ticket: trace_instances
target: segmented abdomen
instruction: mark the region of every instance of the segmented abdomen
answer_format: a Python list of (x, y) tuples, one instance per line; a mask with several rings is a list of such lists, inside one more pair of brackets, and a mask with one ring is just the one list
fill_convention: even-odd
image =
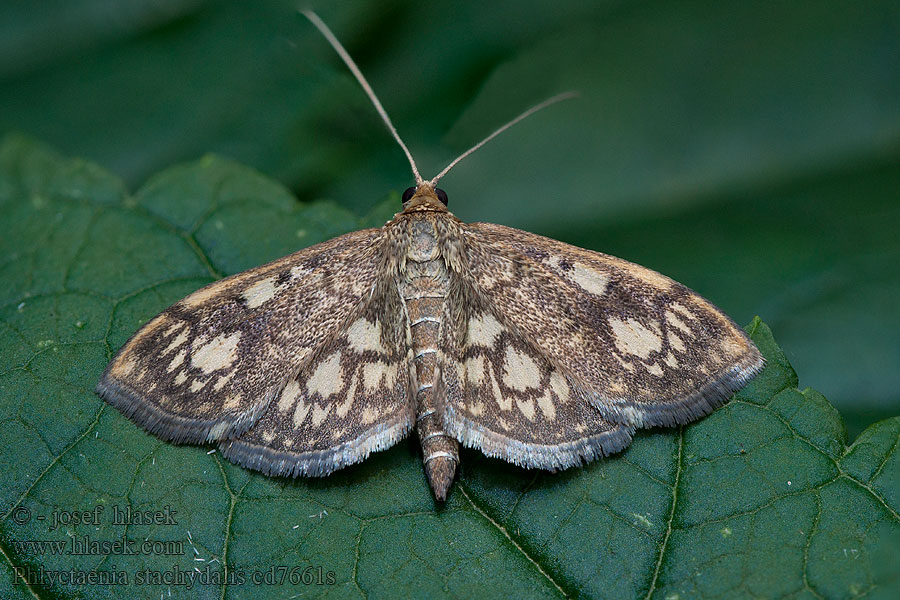
[(426, 473), (437, 498), (443, 500), (452, 481), (459, 459), (457, 441), (446, 434), (443, 427), (435, 393), (438, 374), (437, 358), (439, 337), (447, 292), (446, 268), (441, 259), (409, 264), (408, 276), (404, 290), (412, 340), (413, 358), (416, 376), (416, 427), (422, 447)]

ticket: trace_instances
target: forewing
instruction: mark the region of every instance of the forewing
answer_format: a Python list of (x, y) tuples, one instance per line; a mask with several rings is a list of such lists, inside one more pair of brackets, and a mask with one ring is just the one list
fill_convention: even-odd
[(361, 461), (371, 452), (387, 448), (408, 433), (414, 421), (414, 408), (409, 391), (411, 357), (405, 334), (406, 326), (396, 299), (376, 297), (365, 314), (356, 319), (335, 339), (320, 350), (286, 386), (257, 422), (237, 439), (221, 441), (222, 454), (235, 462), (271, 475), (325, 475), (341, 467)]
[(489, 456), (498, 457), (522, 466), (549, 469), (567, 468), (621, 450), (631, 442), (632, 427), (610, 421), (591, 405), (584, 390), (554, 366), (529, 343), (506, 327), (486, 308), (471, 307), (464, 316), (462, 331), (446, 330), (442, 345), (443, 420), (445, 429), (466, 446), (477, 447)]
[(686, 423), (711, 412), (759, 371), (765, 362), (756, 347), (726, 314), (686, 287), (658, 273), (630, 262), (508, 227), (480, 223), (464, 226), (468, 275), (477, 296), (493, 310), (499, 320), (513, 330), (586, 392), (587, 399), (609, 420), (641, 427)]
[(368, 229), (341, 236), (269, 263), (213, 283), (180, 300), (143, 326), (119, 351), (99, 381), (96, 392), (143, 427), (164, 439), (180, 442), (212, 441), (237, 435), (248, 429), (315, 351), (330, 342), (356, 313), (362, 311), (376, 286), (381, 265), (382, 241), (380, 229)]

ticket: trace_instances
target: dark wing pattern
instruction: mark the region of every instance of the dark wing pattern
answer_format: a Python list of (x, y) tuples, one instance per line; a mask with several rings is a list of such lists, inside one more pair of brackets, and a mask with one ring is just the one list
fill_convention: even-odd
[(478, 302), (488, 307), (499, 323), (525, 342), (585, 394), (584, 398), (608, 420), (637, 428), (690, 422), (712, 411), (763, 368), (764, 358), (742, 330), (720, 310), (688, 288), (660, 274), (630, 262), (515, 229), (492, 224), (463, 225), (467, 272), (462, 278), (470, 281)]
[(232, 438), (248, 430), (308, 361), (322, 354), (317, 351), (332, 343), (368, 304), (378, 283), (382, 242), (381, 229), (369, 229), (348, 234), (308, 248), (275, 261), (213, 283), (180, 300), (142, 327), (119, 351), (98, 382), (97, 393), (150, 432), (175, 442), (201, 442)]
[(223, 455), (235, 462), (271, 475), (299, 475), (320, 476), (365, 459), (371, 452), (387, 448), (406, 435), (413, 426), (415, 408), (410, 399), (410, 366), (412, 359), (405, 335), (406, 327), (398, 302), (376, 297), (367, 311), (356, 319), (332, 341), (316, 351), (314, 356), (288, 383), (279, 393), (276, 400), (250, 429), (235, 439), (225, 440), (219, 444)]
[(571, 467), (620, 450), (630, 444), (633, 428), (605, 418), (590, 404), (588, 393), (568, 377), (528, 342), (513, 332), (487, 309), (474, 307), (465, 315), (462, 335), (455, 335), (448, 327), (443, 342), (441, 391), (444, 428), (464, 445), (478, 448), (487, 455), (532, 468), (555, 469)]

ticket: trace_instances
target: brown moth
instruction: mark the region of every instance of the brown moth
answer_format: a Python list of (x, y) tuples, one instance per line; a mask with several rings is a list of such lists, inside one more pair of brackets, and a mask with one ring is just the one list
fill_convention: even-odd
[(459, 443), (525, 467), (558, 470), (625, 449), (636, 428), (685, 424), (710, 413), (763, 368), (764, 359), (745, 333), (717, 308), (681, 284), (637, 264), (501, 225), (462, 222), (447, 211), (447, 196), (435, 184), (453, 165), (518, 120), (566, 95), (550, 99), (502, 127), (426, 182), (376, 97), (345, 50), (315, 14), (305, 12), (348, 64), (410, 161), (417, 184), (403, 193), (403, 210), (382, 227), (353, 232), (211, 284), (182, 299), (148, 322), (121, 348), (97, 384), (97, 393), (148, 431), (176, 443), (216, 443), (226, 458), (269, 475), (323, 476), (391, 446), (415, 428), (422, 447), (425, 473), (437, 499), (445, 500), (459, 461)]

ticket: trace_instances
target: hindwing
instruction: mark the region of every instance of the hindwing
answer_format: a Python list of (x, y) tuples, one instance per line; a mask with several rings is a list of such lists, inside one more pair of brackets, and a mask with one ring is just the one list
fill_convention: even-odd
[(361, 461), (372, 452), (389, 447), (408, 433), (414, 423), (414, 408), (409, 391), (411, 357), (404, 333), (406, 326), (397, 302), (376, 297), (365, 311), (329, 343), (317, 350), (312, 360), (308, 361), (280, 392), (273, 403), (252, 427), (236, 439), (224, 440), (220, 445), (223, 455), (233, 461), (271, 475), (325, 475), (341, 467)]
[(576, 465), (620, 450), (630, 444), (633, 428), (604, 417), (590, 402), (590, 393), (553, 364), (534, 346), (516, 333), (484, 306), (469, 305), (463, 314), (461, 328), (445, 328), (442, 340), (440, 399), (445, 430), (467, 446), (478, 448), (488, 455), (531, 468), (557, 469)]

